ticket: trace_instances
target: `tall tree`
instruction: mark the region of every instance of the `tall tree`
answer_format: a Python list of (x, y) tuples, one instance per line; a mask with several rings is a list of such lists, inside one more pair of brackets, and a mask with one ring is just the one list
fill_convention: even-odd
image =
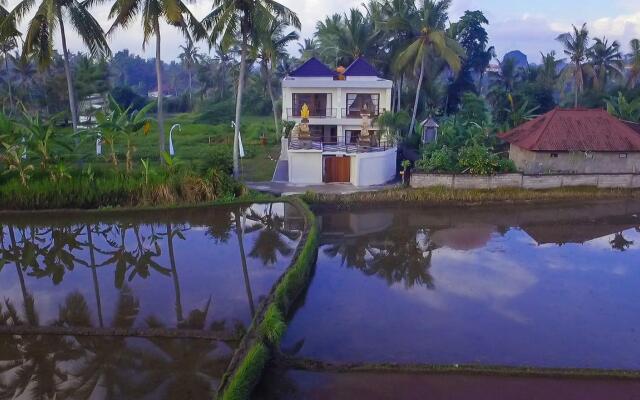
[(430, 53), (442, 59), (454, 73), (459, 72), (461, 67), (461, 57), (464, 53), (457, 42), (448, 36), (445, 31), (448, 17), (448, 10), (451, 4), (451, 0), (423, 0), (419, 13), (419, 18), (412, 22), (414, 36), (413, 41), (398, 57), (396, 67), (400, 69), (409, 65), (413, 65), (413, 69), (418, 71), (418, 80), (409, 133), (410, 137), (414, 131), (421, 90), (425, 72), (425, 65)]
[(597, 90), (604, 90), (609, 79), (612, 78), (621, 78), (624, 74), (624, 65), (620, 49), (620, 45), (616, 40), (611, 43), (604, 37), (594, 39), (595, 43), (588, 51), (588, 56), (592, 65), (593, 70), (594, 86)]
[(640, 39), (633, 39), (630, 41), (631, 53), (631, 67), (629, 76), (627, 84), (628, 88), (635, 88), (636, 84), (640, 81)]
[(10, 110), (14, 109), (13, 100), (13, 91), (10, 74), (9, 64), (10, 52), (18, 47), (18, 43), (17, 39), (20, 37), (20, 33), (17, 28), (15, 20), (10, 14), (8, 10), (3, 7), (4, 3), (4, 0), (0, 0), (0, 53), (2, 53), (4, 59), (5, 73), (6, 73), (5, 78), (7, 86)]
[(239, 164), (239, 141), (242, 106), (242, 97), (244, 89), (247, 66), (247, 60), (251, 44), (256, 42), (255, 34), (260, 26), (267, 26), (274, 17), (300, 30), (300, 22), (296, 14), (286, 7), (274, 0), (213, 0), (213, 10), (201, 21), (204, 27), (210, 30), (209, 41), (212, 46), (219, 41), (223, 50), (229, 49), (237, 39), (241, 38), (240, 59), (240, 69), (237, 82), (233, 160), (233, 169), (234, 177), (238, 178), (240, 173)]
[[(157, 112), (159, 139), (159, 150), (161, 154), (165, 152), (165, 137), (163, 99), (163, 80), (161, 52), (161, 33), (160, 26), (163, 22), (178, 28), (188, 40), (192, 40), (192, 34), (196, 39), (206, 36), (204, 29), (182, 0), (116, 0), (111, 9), (109, 17), (116, 19), (109, 31), (111, 33), (120, 27), (127, 28), (134, 20), (137, 15), (141, 15), (143, 30), (143, 49), (145, 48), (151, 37), (155, 35), (156, 43), (155, 56), (157, 88)], [(97, 2), (105, 0), (86, 0), (90, 2)], [(163, 162), (163, 156), (159, 158)]]
[[(85, 3), (74, 0), (41, 0), (32, 19), (29, 23), (23, 45), (23, 54), (33, 56), (41, 69), (46, 69), (51, 65), (53, 58), (54, 29), (59, 28), (62, 45), (63, 56), (71, 116), (74, 132), (78, 129), (77, 103), (74, 88), (65, 28), (65, 19), (69, 22), (88, 48), (93, 57), (108, 57), (111, 53), (103, 31), (99, 24), (88, 10)], [(36, 6), (36, 2), (32, 0), (21, 0), (11, 12), (18, 23)]]
[(276, 99), (273, 90), (273, 70), (279, 59), (286, 57), (287, 53), (286, 47), (292, 42), (299, 40), (299, 35), (294, 30), (286, 34), (283, 32), (288, 25), (277, 19), (273, 19), (266, 29), (256, 33), (258, 40), (257, 57), (259, 61), (262, 75), (271, 101), (275, 127), (276, 139), (282, 133), (279, 126), (279, 118)]
[(573, 79), (574, 93), (574, 108), (578, 107), (579, 94), (584, 88), (585, 77), (593, 76), (593, 69), (590, 65), (586, 63), (590, 39), (586, 23), (580, 28), (573, 26), (573, 31), (559, 35), (556, 40), (560, 42), (564, 48), (564, 52), (569, 58), (571, 64), (566, 67), (562, 73), (564, 80)]
[(177, 56), (181, 61), (182, 65), (187, 72), (188, 76), (188, 82), (189, 100), (191, 106), (192, 104), (192, 89), (193, 91), (192, 83), (193, 69), (197, 66), (204, 60), (204, 56), (199, 53), (199, 48), (195, 46), (192, 40), (187, 40), (186, 46), (180, 46), (182, 52)]

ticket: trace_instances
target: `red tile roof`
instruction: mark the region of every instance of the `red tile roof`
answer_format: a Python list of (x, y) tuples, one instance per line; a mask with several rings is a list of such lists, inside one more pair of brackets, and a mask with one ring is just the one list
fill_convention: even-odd
[(554, 109), (548, 113), (525, 123), (510, 131), (497, 135), (502, 139), (518, 147), (532, 151), (555, 151), (559, 152), (572, 151), (621, 152), (640, 152), (640, 133), (627, 124), (613, 117), (603, 110), (599, 109)]

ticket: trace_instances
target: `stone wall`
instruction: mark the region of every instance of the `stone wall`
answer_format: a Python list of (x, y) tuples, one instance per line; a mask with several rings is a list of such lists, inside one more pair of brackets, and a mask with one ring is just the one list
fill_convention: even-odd
[(490, 189), (510, 187), (530, 189), (545, 189), (578, 186), (593, 186), (601, 188), (640, 188), (640, 174), (560, 174), (538, 175), (528, 175), (519, 173), (501, 174), (490, 176), (442, 174), (433, 174), (414, 172), (411, 176), (411, 188), (424, 188), (441, 186), (458, 189)]
[(626, 152), (592, 152), (588, 153), (582, 152), (533, 152), (511, 145), (509, 153), (509, 157), (516, 165), (518, 170), (528, 174), (574, 173), (579, 174), (640, 173), (640, 153), (636, 152), (624, 153)]

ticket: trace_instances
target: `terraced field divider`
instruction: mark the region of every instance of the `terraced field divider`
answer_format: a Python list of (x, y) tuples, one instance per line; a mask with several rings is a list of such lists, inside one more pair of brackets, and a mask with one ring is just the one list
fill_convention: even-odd
[(316, 219), (313, 213), (303, 201), (297, 198), (290, 198), (284, 200), (296, 208), (304, 217), (304, 229), (298, 247), (290, 265), (273, 287), (268, 297), (260, 306), (248, 330), (235, 352), (218, 388), (218, 398), (225, 400), (243, 400), (249, 398), (252, 391), (259, 382), (269, 360), (279, 348), (281, 339), (286, 329), (286, 318), (292, 306), (308, 286), (317, 255), (318, 243), (318, 229)]

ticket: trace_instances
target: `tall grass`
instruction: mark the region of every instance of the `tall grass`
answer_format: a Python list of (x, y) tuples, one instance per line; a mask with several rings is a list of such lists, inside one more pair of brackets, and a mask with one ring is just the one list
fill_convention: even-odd
[(150, 175), (147, 182), (141, 174), (127, 174), (121, 171), (104, 170), (89, 174), (79, 171), (72, 172), (69, 178), (54, 182), (45, 175), (32, 177), (27, 186), (22, 185), (19, 179), (13, 177), (0, 181), (0, 209), (9, 210), (29, 210), (71, 208), (87, 209), (91, 208), (171, 205), (200, 203), (240, 195), (244, 189), (224, 173), (213, 170), (201, 175), (185, 170), (171, 173), (163, 172)]
[(506, 188), (486, 190), (476, 190), (452, 189), (444, 187), (435, 187), (420, 189), (401, 188), (375, 192), (363, 192), (346, 195), (315, 193), (309, 192), (302, 196), (303, 200), (311, 204), (336, 206), (340, 208), (348, 208), (365, 204), (395, 205), (405, 203), (410, 203), (423, 205), (440, 204), (481, 204), (511, 202), (533, 202), (570, 200), (583, 201), (603, 199), (640, 198), (640, 189), (600, 189), (592, 187), (571, 187), (543, 190), (536, 190), (512, 188)]

